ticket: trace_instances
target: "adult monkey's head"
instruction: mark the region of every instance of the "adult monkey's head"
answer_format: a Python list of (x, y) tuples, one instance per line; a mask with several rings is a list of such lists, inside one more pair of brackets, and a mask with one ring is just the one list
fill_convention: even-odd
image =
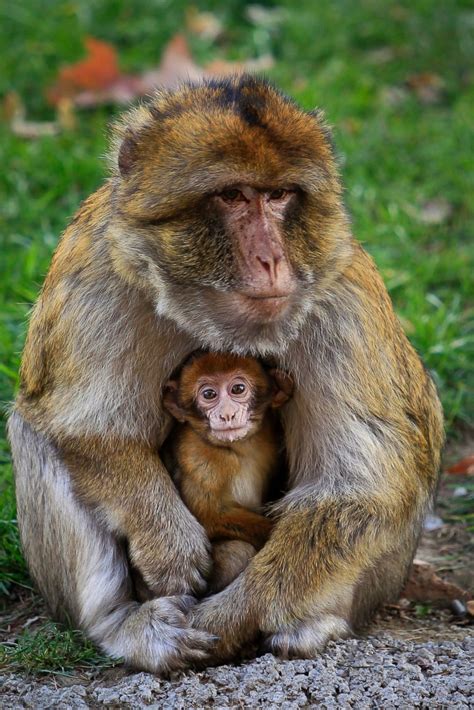
[(149, 105), (130, 111), (116, 128), (115, 193), (117, 229), (111, 230), (115, 265), (127, 279), (145, 288), (160, 312), (170, 317), (208, 346), (258, 352), (274, 351), (295, 337), (313, 302), (323, 295), (329, 283), (347, 263), (351, 250), (347, 219), (342, 205), (341, 190), (327, 129), (319, 112), (306, 113), (264, 81), (246, 75), (197, 85), (187, 85), (175, 92), (159, 92)]

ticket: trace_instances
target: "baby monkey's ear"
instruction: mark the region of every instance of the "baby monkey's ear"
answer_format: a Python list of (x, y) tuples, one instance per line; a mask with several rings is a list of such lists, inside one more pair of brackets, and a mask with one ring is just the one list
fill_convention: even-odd
[(174, 418), (181, 422), (185, 422), (186, 420), (185, 412), (178, 403), (178, 382), (175, 380), (169, 380), (164, 387), (163, 400), (164, 406)]
[(293, 379), (286, 373), (281, 370), (275, 368), (268, 371), (274, 382), (275, 388), (271, 404), (272, 408), (276, 408), (280, 407), (290, 399), (293, 393), (294, 387)]

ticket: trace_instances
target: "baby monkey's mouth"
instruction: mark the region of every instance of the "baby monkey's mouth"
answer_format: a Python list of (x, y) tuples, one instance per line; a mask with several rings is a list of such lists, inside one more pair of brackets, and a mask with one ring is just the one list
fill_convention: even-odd
[(221, 429), (217, 428), (212, 428), (211, 431), (213, 437), (221, 441), (232, 442), (244, 438), (251, 431), (251, 427), (247, 426), (242, 426), (240, 427), (226, 427)]

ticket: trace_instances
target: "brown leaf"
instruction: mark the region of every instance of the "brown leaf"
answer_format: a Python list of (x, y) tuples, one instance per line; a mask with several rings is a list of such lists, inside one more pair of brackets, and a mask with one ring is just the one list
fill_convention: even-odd
[(169, 42), (164, 49), (158, 70), (152, 74), (148, 73), (149, 79), (153, 75), (153, 89), (158, 84), (164, 86), (171, 87), (180, 81), (188, 79), (193, 80), (201, 79), (204, 75), (204, 70), (195, 63), (186, 39), (182, 34), (176, 34)]
[(2, 113), (8, 121), (13, 134), (22, 138), (33, 139), (55, 135), (60, 132), (60, 127), (57, 122), (46, 121), (40, 122), (30, 121), (26, 119), (26, 113), (24, 105), (19, 95), (15, 92), (10, 92), (5, 96), (2, 107)]
[(439, 75), (428, 72), (410, 75), (406, 80), (407, 87), (414, 93), (421, 103), (428, 104), (436, 104), (441, 102), (444, 96), (445, 90), (445, 82)]
[[(69, 97), (77, 107), (89, 108), (104, 104), (127, 104), (137, 98), (152, 93), (158, 86), (165, 87), (172, 87), (180, 81), (185, 79), (198, 80), (204, 76), (204, 71), (195, 64), (185, 38), (180, 34), (176, 34), (164, 49), (160, 66), (153, 70), (148, 70), (141, 74), (121, 74), (117, 71), (108, 75), (108, 84), (92, 86), (83, 89), (77, 83), (73, 88), (72, 84), (68, 84), (66, 90)], [(62, 86), (59, 82), (48, 92), (48, 96), (56, 101), (60, 100)], [(84, 70), (80, 68), (81, 75)]]
[(455, 599), (467, 600), (470, 596), (468, 592), (438, 576), (434, 566), (420, 559), (414, 559), (409, 577), (401, 596), (409, 599), (413, 601), (428, 602), (440, 602), (444, 601), (448, 602)]
[(242, 72), (261, 72), (266, 71), (272, 68), (274, 64), (274, 60), (272, 56), (267, 54), (255, 59), (250, 59), (243, 62), (232, 62), (221, 59), (215, 60), (209, 63), (205, 67), (205, 75), (211, 76), (241, 73)]
[(217, 39), (222, 34), (223, 30), (222, 24), (218, 18), (211, 12), (201, 12), (194, 6), (190, 6), (186, 12), (186, 27), (191, 33), (208, 40), (212, 41)]
[(28, 121), (21, 119), (14, 119), (10, 124), (13, 134), (19, 137), (29, 139), (34, 139), (53, 136), (57, 135), (60, 131), (60, 127), (57, 122), (40, 122)]
[(474, 453), (460, 460), (446, 469), (447, 473), (453, 474), (457, 474), (470, 475), (474, 474)]
[[(250, 71), (265, 71), (273, 66), (274, 60), (269, 54), (243, 62), (228, 62), (224, 60), (216, 60), (202, 68), (194, 60), (185, 37), (181, 34), (176, 34), (164, 48), (160, 64), (155, 68), (136, 75), (120, 74), (116, 51), (111, 45), (89, 38), (86, 42), (90, 55), (84, 60), (62, 70), (55, 85), (48, 90), (47, 95), (53, 103), (58, 104), (66, 98), (76, 106), (86, 108), (104, 104), (126, 104), (139, 97), (151, 94), (157, 87), (172, 88), (182, 81), (189, 80), (199, 80), (204, 77)], [(99, 72), (98, 63), (105, 64)]]

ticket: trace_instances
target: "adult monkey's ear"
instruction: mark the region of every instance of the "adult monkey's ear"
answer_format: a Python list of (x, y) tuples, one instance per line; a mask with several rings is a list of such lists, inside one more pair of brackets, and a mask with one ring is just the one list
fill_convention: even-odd
[(274, 392), (271, 404), (272, 408), (276, 408), (280, 407), (290, 399), (294, 390), (294, 383), (292, 378), (286, 373), (281, 370), (275, 368), (268, 371), (274, 383)]
[(186, 418), (184, 410), (180, 407), (177, 396), (178, 394), (178, 380), (169, 380), (164, 387), (163, 400), (164, 406), (174, 418), (181, 422), (185, 422)]
[(315, 109), (308, 112), (311, 117), (315, 120), (329, 144), (334, 151), (334, 146), (333, 135), (332, 130), (330, 126), (327, 122), (325, 114), (323, 110), (319, 108), (315, 108)]
[(119, 149), (118, 158), (118, 166), (121, 174), (124, 178), (130, 173), (137, 158), (138, 148), (138, 143), (136, 135), (131, 130), (127, 130)]

